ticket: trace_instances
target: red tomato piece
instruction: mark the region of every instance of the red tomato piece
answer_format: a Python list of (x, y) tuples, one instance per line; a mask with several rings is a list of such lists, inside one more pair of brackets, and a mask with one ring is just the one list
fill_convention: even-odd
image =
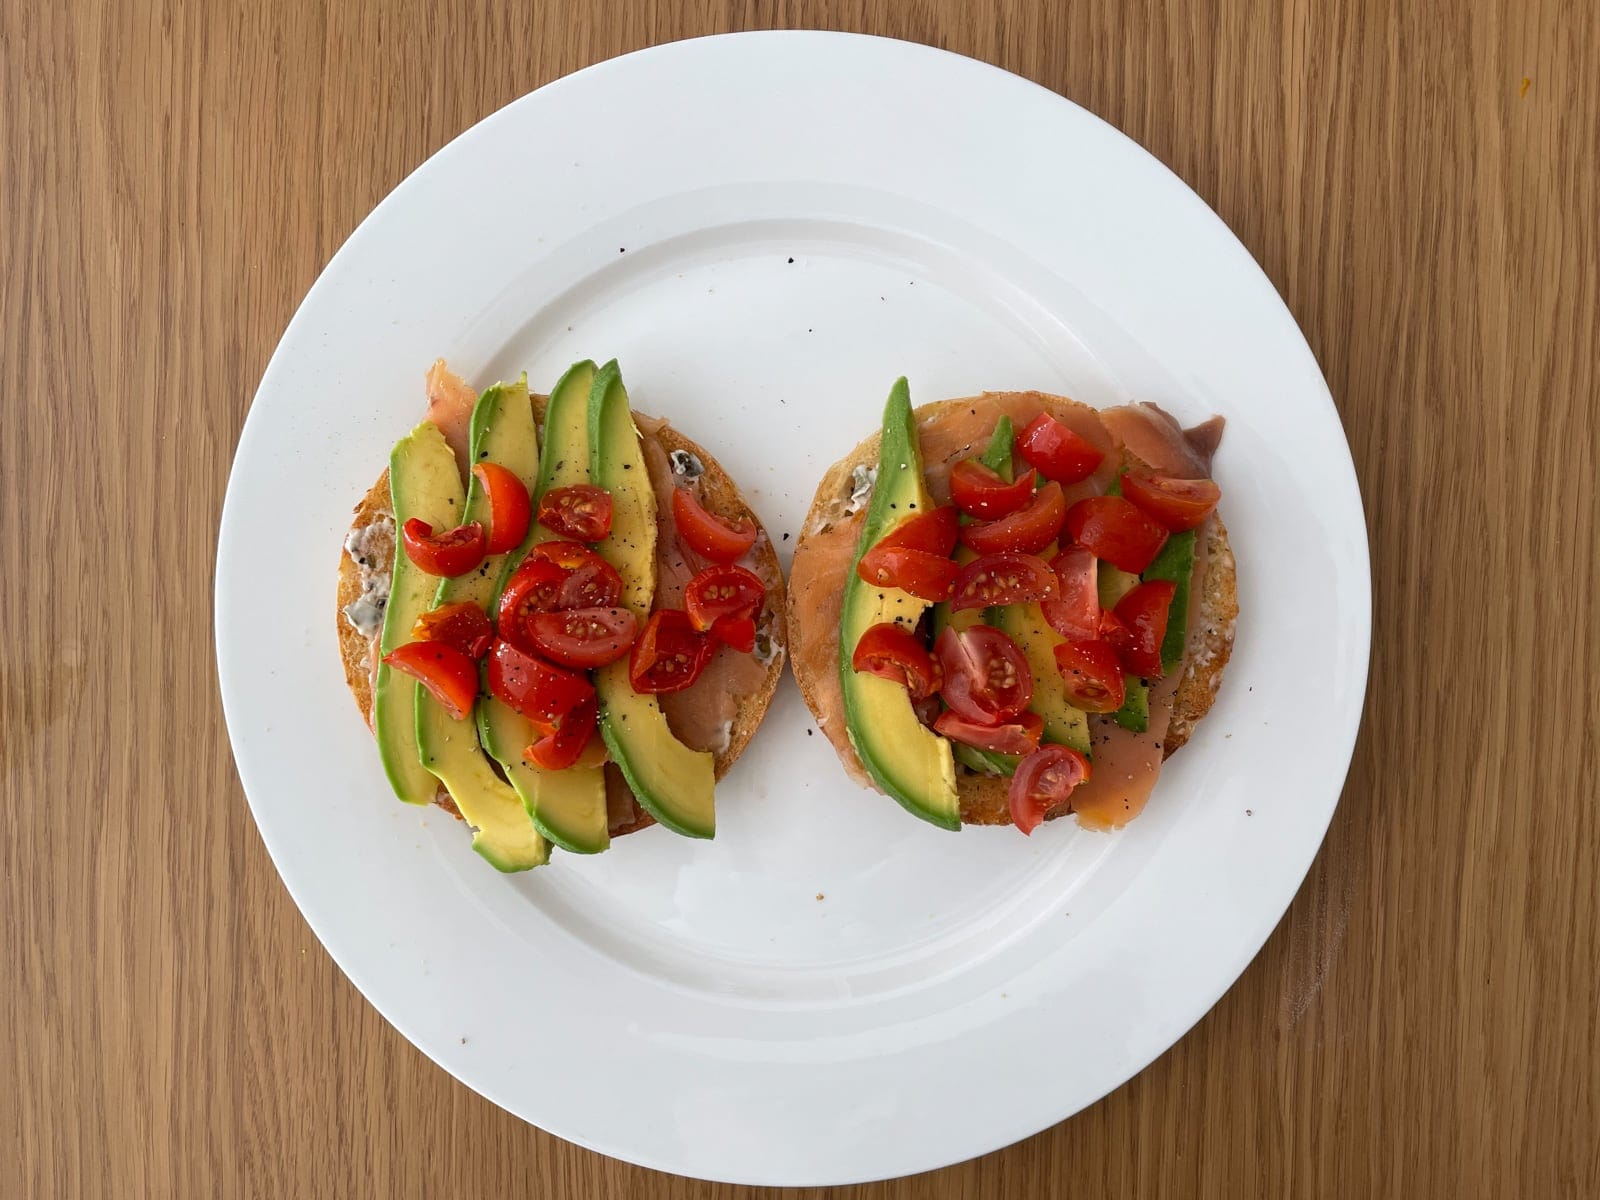
[(627, 654), (638, 633), (638, 622), (631, 610), (615, 607), (593, 607), (546, 613), (536, 611), (525, 618), (524, 627), (528, 641), (532, 648), (552, 661), (565, 666), (588, 669), (603, 666), (619, 659)]
[(946, 705), (968, 720), (992, 725), (1012, 721), (1027, 708), (1033, 694), (1033, 679), (1026, 657), (1009, 636), (991, 627), (979, 625), (963, 630), (945, 628), (935, 643), (934, 654), (943, 676), (940, 693)]
[(869, 627), (862, 635), (853, 652), (851, 665), (855, 671), (874, 674), (906, 687), (913, 701), (925, 700), (937, 692), (944, 679), (939, 666), (920, 639), (896, 623), (884, 622)]
[(539, 498), (538, 521), (561, 537), (581, 542), (598, 542), (610, 534), (613, 518), (613, 502), (610, 493), (603, 488), (589, 484), (577, 484), (548, 490)]
[(1107, 642), (1097, 639), (1084, 639), (1056, 644), (1053, 653), (1062, 678), (1066, 695), (1074, 706), (1086, 712), (1101, 713), (1116, 712), (1124, 704), (1126, 683), (1122, 664), (1116, 652)]
[(691, 623), (697, 632), (709, 631), (717, 620), (723, 618), (754, 618), (760, 610), (766, 595), (766, 586), (760, 577), (746, 568), (733, 564), (710, 566), (694, 576), (685, 589), (685, 608)]
[(925, 600), (941, 601), (949, 598), (960, 570), (958, 565), (947, 557), (923, 550), (886, 545), (881, 541), (863, 555), (857, 567), (858, 576), (873, 586), (897, 588)]
[(504, 639), (494, 642), (487, 659), (487, 680), (490, 693), (546, 732), (553, 729), (562, 716), (584, 699), (593, 697), (594, 689), (584, 675), (555, 666), (533, 655), (524, 652)]
[(752, 653), (755, 648), (756, 624), (753, 617), (723, 617), (715, 620), (709, 631), (710, 638), (714, 641), (724, 643), (740, 653)]
[(573, 766), (583, 754), (597, 728), (597, 701), (592, 693), (577, 703), (561, 717), (555, 730), (546, 734), (525, 749), (523, 755), (525, 760), (546, 770), (555, 771)]
[(982, 520), (993, 520), (1014, 512), (1032, 497), (1036, 476), (1032, 469), (1009, 484), (996, 472), (975, 459), (967, 459), (956, 464), (949, 477), (953, 503), (963, 512)]
[(881, 538), (875, 548), (894, 548), (915, 550), (946, 558), (953, 553), (958, 538), (960, 513), (954, 505), (946, 505), (913, 516), (901, 522)]
[(1067, 511), (1063, 490), (1059, 483), (1051, 481), (1039, 489), (1024, 507), (998, 520), (969, 524), (960, 531), (961, 540), (979, 555), (1011, 551), (1035, 555), (1058, 538)]
[(490, 516), (487, 540), (487, 554), (504, 554), (520, 545), (527, 533), (531, 520), (531, 503), (527, 488), (512, 471), (496, 463), (483, 462), (474, 465), (472, 471), (487, 497)]
[(1073, 484), (1088, 478), (1099, 466), (1105, 456), (1094, 445), (1047, 413), (1042, 413), (1025, 427), (1017, 442), (1017, 449), (1021, 456), (1045, 478), (1065, 484)]
[(1140, 575), (1149, 565), (1166, 541), (1168, 532), (1123, 496), (1097, 496), (1078, 501), (1066, 514), (1065, 528), (1075, 542), (1124, 571)]
[(1082, 547), (1069, 547), (1054, 558), (1050, 564), (1058, 579), (1058, 596), (1041, 604), (1043, 615), (1053, 630), (1070, 641), (1097, 637), (1100, 614), (1097, 580), (1097, 560), (1092, 552)]
[(1043, 719), (1031, 711), (1025, 711), (1014, 721), (996, 725), (976, 723), (965, 718), (952, 710), (941, 713), (932, 724), (935, 732), (950, 739), (981, 749), (1004, 754), (1025, 755), (1038, 748), (1043, 728)]
[(1047, 744), (1027, 756), (1019, 763), (1008, 790), (1009, 809), (1013, 822), (1022, 833), (1029, 835), (1044, 819), (1047, 813), (1069, 799), (1073, 792), (1091, 773), (1089, 761), (1078, 751), (1057, 744)]
[(562, 607), (560, 602), (561, 590), (572, 573), (550, 562), (530, 557), (513, 572), (501, 594), (496, 615), (496, 627), (501, 638), (509, 640), (525, 650), (531, 650), (526, 634), (526, 620), (532, 613), (554, 611)]
[(558, 595), (558, 608), (565, 609), (617, 606), (622, 594), (623, 582), (617, 570), (604, 560), (597, 556), (566, 573)]
[(754, 523), (744, 517), (730, 524), (704, 508), (691, 488), (679, 487), (673, 493), (673, 517), (680, 536), (688, 546), (703, 557), (715, 563), (732, 563), (748, 552), (757, 540), (758, 532)]
[(553, 540), (539, 543), (530, 548), (527, 559), (550, 562), (566, 570), (573, 570), (590, 563), (604, 561), (592, 548), (580, 542), (571, 540)]
[(478, 691), (478, 670), (474, 661), (461, 650), (443, 641), (414, 641), (398, 647), (383, 658), (384, 663), (418, 680), (455, 720), (463, 720), (471, 713)]
[(658, 610), (650, 618), (632, 649), (629, 665), (630, 682), (635, 692), (660, 694), (681, 691), (692, 685), (709, 663), (713, 646), (707, 636), (694, 630), (686, 612), (679, 610)]
[(1162, 674), (1161, 649), (1176, 585), (1169, 581), (1150, 581), (1136, 585), (1116, 605), (1114, 614), (1119, 626), (1104, 635), (1128, 671), (1146, 678), (1159, 678)]
[(415, 624), (411, 637), (417, 641), (436, 641), (452, 645), (474, 660), (482, 659), (494, 638), (494, 629), (488, 617), (476, 603), (460, 602), (442, 606), (424, 613)]
[(992, 606), (1038, 603), (1055, 599), (1059, 592), (1059, 583), (1055, 573), (1043, 559), (1033, 554), (1009, 553), (985, 554), (964, 566), (957, 577), (950, 607), (955, 611)]
[(1198, 527), (1214, 510), (1220, 499), (1220, 487), (1211, 479), (1182, 479), (1151, 474), (1128, 472), (1122, 477), (1121, 493), (1132, 503), (1171, 532), (1181, 532)]
[(402, 541), (407, 555), (416, 566), (427, 574), (446, 577), (458, 577), (475, 569), (482, 561), (487, 551), (487, 536), (481, 523), (472, 522), (435, 535), (432, 526), (416, 518), (410, 518), (403, 524)]

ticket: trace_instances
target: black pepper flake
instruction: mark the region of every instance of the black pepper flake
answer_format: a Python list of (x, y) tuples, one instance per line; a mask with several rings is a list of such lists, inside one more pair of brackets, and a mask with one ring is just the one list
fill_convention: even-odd
[(627, 252), (625, 247), (619, 247), (619, 253), (623, 253)]
[(807, 732), (807, 736), (813, 736), (815, 730), (808, 728), (806, 732)]
[(794, 257), (790, 256), (787, 260), (788, 264), (793, 264), (795, 261)]
[(787, 541), (790, 537), (790, 533), (785, 531), (782, 535), (782, 540)]

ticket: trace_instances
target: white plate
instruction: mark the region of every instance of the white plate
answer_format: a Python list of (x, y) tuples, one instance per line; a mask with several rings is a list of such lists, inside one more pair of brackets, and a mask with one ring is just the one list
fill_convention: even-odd
[[(265, 843), (303, 914), (357, 988), (420, 1049), (477, 1092), (547, 1130), (616, 1157), (678, 1173), (748, 1183), (828, 1184), (918, 1172), (992, 1150), (1065, 1118), (1129, 1078), (1191, 1026), (1241, 972), (1286, 908), (1319, 844), (1345, 776), (1363, 698), (1370, 628), (1364, 520), (1347, 447), (1322, 377), (1290, 315), (1242, 246), (1196, 197), (1137, 145), (1060, 97), (987, 65), (912, 44), (823, 33), (761, 33), (677, 43), (601, 64), (538, 90), (471, 129), (414, 172), (354, 233), (307, 296), (271, 361), (241, 437), (223, 515), (216, 581), (219, 672), (236, 761)], [(1026, 840), (1010, 829), (942, 833), (849, 782), (786, 678), (762, 734), (719, 790), (719, 837), (702, 844), (653, 828), (592, 859), (559, 854), (548, 868), (508, 879), (474, 856), (455, 820), (395, 803), (340, 673), (333, 638), (334, 563), (350, 510), (421, 410), (423, 369), (442, 354), (480, 387), (524, 369), (544, 389), (572, 359), (619, 357), (635, 402), (709, 445), (745, 487), (775, 536), (795, 532), (821, 471), (876, 426), (891, 380), (907, 373), (918, 403), (990, 388), (1042, 388), (1103, 404), (1150, 397), (1187, 419), (1221, 411), (1230, 421), (1217, 468), (1238, 558), (1242, 619), (1221, 699), (1138, 822), (1110, 837), (1055, 823)]]

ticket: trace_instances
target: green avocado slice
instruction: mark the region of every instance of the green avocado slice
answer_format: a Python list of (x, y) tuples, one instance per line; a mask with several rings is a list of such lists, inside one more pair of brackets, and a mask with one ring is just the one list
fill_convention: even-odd
[[(454, 719), (419, 683), (415, 689), (417, 751), (423, 766), (444, 784), (460, 813), (475, 830), (472, 848), (500, 872), (517, 872), (541, 865), (549, 859), (549, 845), (532, 823), (519, 795), (496, 773), (482, 750), (475, 722)], [(473, 412), (471, 444), (475, 461), (480, 451), (525, 479), (534, 476), (537, 460), (537, 441), (525, 378), (516, 384), (491, 386), (479, 398)], [(486, 609), (496, 592), (505, 556), (488, 556), (479, 567), (463, 576), (439, 580), (434, 605), (471, 601)], [(474, 475), (468, 484), (463, 522), (488, 522), (487, 497)]]
[[(482, 693), (476, 711), (480, 741), (488, 754), (498, 762), (541, 835), (568, 852), (589, 854), (603, 851), (610, 845), (603, 766), (576, 765), (559, 771), (548, 771), (523, 759), (523, 751), (537, 736), (530, 722), (494, 696)], [(523, 455), (518, 458), (535, 510), (545, 490), (589, 482), (589, 462), (587, 410), (589, 393), (596, 370), (593, 361), (575, 363), (554, 386), (546, 407), (542, 450), (534, 465)], [(522, 545), (506, 556), (489, 608), (495, 612), (501, 592), (532, 546), (558, 536), (535, 521)], [(491, 439), (480, 447), (475, 440), (474, 461), (497, 456)]]
[[(655, 695), (635, 693), (629, 679), (629, 663), (626, 657), (595, 672), (602, 738), (638, 801), (659, 823), (687, 837), (712, 838), (715, 832), (714, 755), (689, 749), (673, 735)], [(596, 548), (624, 579), (623, 603), (633, 611), (642, 629), (651, 614), (656, 584), (656, 502), (619, 368), (614, 360), (600, 369), (591, 385), (587, 413), (592, 481), (612, 493), (613, 519), (611, 534)]]
[(897, 589), (874, 586), (861, 579), (856, 569), (862, 555), (905, 518), (930, 509), (907, 381), (903, 377), (894, 384), (885, 407), (876, 482), (846, 586), (840, 622), (840, 669), (848, 734), (860, 760), (877, 785), (913, 813), (941, 827), (954, 830), (962, 826), (951, 743), (925, 727), (917, 717), (905, 687), (877, 675), (856, 672), (851, 666), (854, 650), (863, 633), (874, 624), (892, 621), (914, 630), (928, 603)]

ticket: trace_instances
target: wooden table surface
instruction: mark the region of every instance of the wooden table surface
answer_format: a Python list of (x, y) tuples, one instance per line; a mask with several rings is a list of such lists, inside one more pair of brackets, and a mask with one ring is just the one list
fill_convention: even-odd
[(1200, 1024), (1148, 1070), (1092, 1109), (1015, 1147), (931, 1175), (860, 1190), (888, 1197), (1600, 1196), (1600, 691), (1600, 520), (1594, 476), (1600, 464), (1600, 20), (1593, 0), (998, 0), (716, 2), (495, 4), (287, 3), (6, 3), (0, 8), (0, 828), (0, 1196), (730, 1196), (737, 1193), (612, 1162), (525, 1126), (455, 1083), (388, 1027), (332, 965), (279, 882), (250, 818), (230, 757), (215, 684), (210, 586), (217, 523), (234, 442), (266, 360), (300, 299), (341, 241), (378, 200), (443, 142), (523, 92), (598, 59), (679, 36), (776, 25), (829, 26), (922, 40), (996, 63), (1067, 95), (1145, 144), (1223, 215), (1286, 298), (1326, 373), (1352, 446), (1372, 536), (1375, 624), (1367, 717), (1338, 813), (1304, 888), (1257, 960)]

